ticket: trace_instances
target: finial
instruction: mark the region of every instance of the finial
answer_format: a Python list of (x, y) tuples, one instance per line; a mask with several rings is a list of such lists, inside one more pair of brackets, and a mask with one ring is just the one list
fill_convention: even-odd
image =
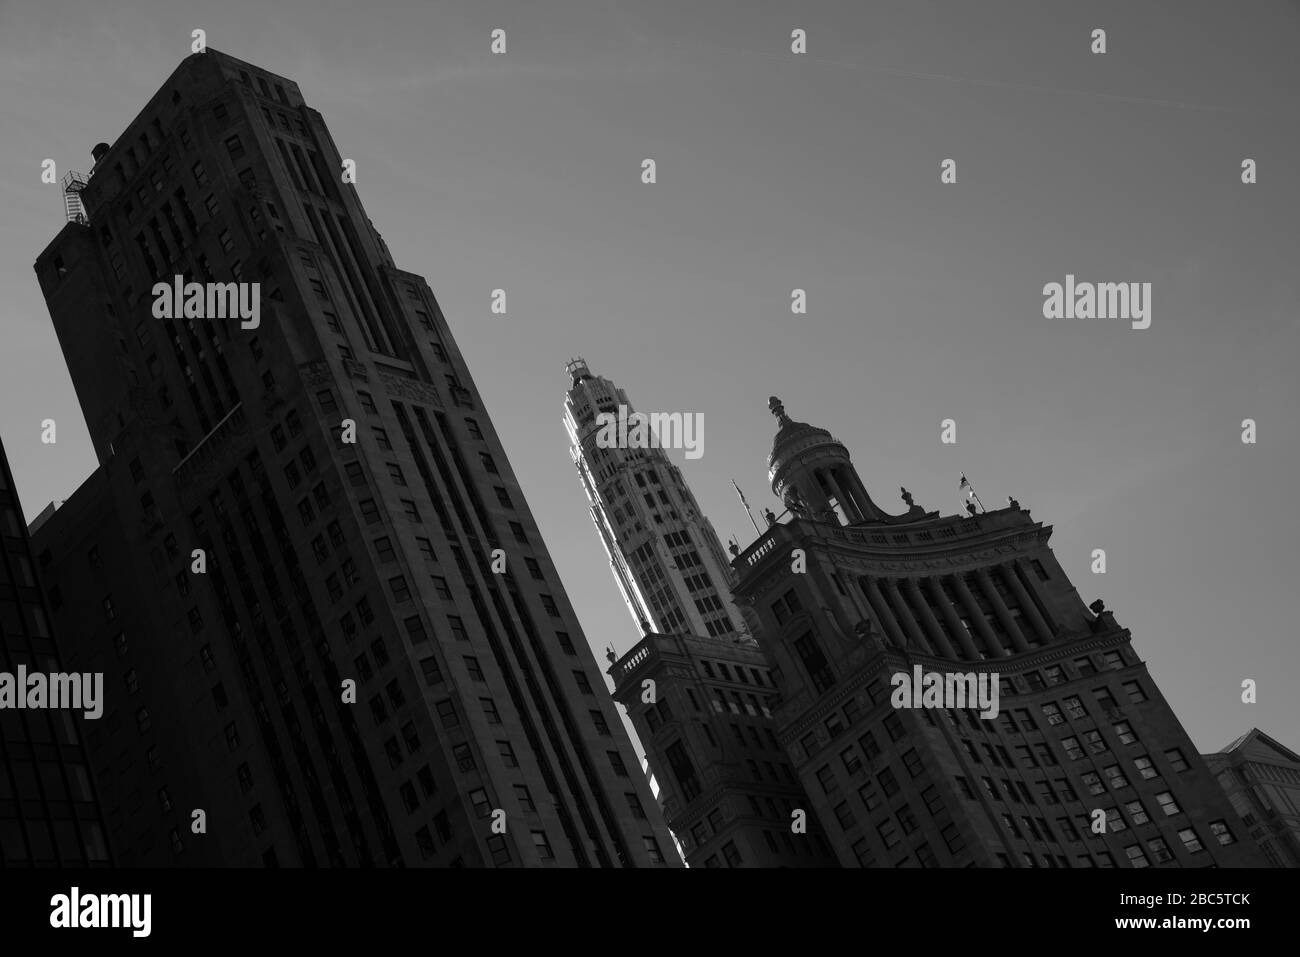
[(740, 552), (740, 548), (738, 544), (733, 538), (729, 543), (728, 549), (733, 558), (739, 557)]
[(612, 645), (607, 647), (606, 656), (611, 664), (616, 663), (617, 657)]
[(776, 516), (770, 508), (765, 508), (763, 513), (769, 527), (770, 527), (776, 524)]
[(913, 506), (913, 497), (909, 491), (904, 487), (900, 486), (901, 497), (904, 502), (909, 508)]
[(1020, 503), (1014, 497), (1008, 496), (1008, 508), (1017, 510), (1020, 509)]
[(1101, 616), (1106, 610), (1104, 600), (1100, 599), (1097, 599), (1088, 606), (1096, 615)]
[(769, 411), (775, 416), (782, 425), (788, 424), (790, 421), (785, 412), (784, 407), (781, 401), (778, 397), (773, 396), (769, 398)]
[(965, 508), (971, 516), (976, 516), (976, 508), (973, 502), (967, 501), (965, 504)]

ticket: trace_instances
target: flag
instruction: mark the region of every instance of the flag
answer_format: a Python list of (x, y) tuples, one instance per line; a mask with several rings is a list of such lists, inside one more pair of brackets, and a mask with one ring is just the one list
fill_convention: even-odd
[(960, 478), (960, 488), (965, 488), (969, 487), (969, 483), (963, 472)]
[(743, 506), (748, 510), (750, 508), (745, 497), (733, 479), (732, 481), (733, 486), (737, 492)]
[(968, 500), (974, 497), (974, 491), (973, 487), (964, 474), (962, 473), (959, 487), (965, 489)]

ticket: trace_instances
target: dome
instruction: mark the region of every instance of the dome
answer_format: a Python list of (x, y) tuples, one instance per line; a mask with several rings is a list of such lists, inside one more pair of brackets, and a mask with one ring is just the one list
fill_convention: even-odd
[(837, 447), (847, 459), (847, 450), (827, 430), (802, 422), (791, 420), (786, 413), (780, 399), (774, 396), (769, 398), (769, 409), (779, 422), (780, 427), (773, 441), (773, 447), (768, 457), (769, 479), (774, 479), (779, 472), (796, 457), (818, 447)]

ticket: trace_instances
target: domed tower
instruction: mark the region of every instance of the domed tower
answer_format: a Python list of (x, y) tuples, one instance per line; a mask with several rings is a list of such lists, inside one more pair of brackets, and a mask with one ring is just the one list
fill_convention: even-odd
[(895, 517), (886, 514), (873, 503), (851, 462), (848, 450), (826, 430), (790, 419), (778, 397), (770, 397), (769, 408), (780, 424), (768, 460), (771, 489), (796, 516), (831, 521), (841, 525), (892, 521)]

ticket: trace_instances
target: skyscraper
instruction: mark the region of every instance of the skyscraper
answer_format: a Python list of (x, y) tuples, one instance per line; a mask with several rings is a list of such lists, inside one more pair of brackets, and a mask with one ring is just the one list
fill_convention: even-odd
[(111, 860), (100, 808), (82, 741), (82, 731), (99, 719), (85, 719), (85, 711), (49, 707), (51, 697), (31, 698), (29, 682), (17, 680), (20, 673), (39, 673), (49, 686), (51, 675), (68, 675), (51, 632), (50, 620), (4, 448), (0, 445), (0, 572), (0, 706), (0, 867), (63, 866), (105, 866)]
[(572, 442), (570, 451), (591, 505), (591, 513), (632, 619), (645, 631), (716, 636), (742, 634), (748, 630), (740, 611), (731, 603), (727, 589), (732, 573), (712, 525), (702, 513), (679, 469), (656, 442), (644, 447), (602, 442), (602, 415), (625, 421), (636, 413), (624, 391), (605, 378), (592, 375), (584, 359), (573, 359), (565, 369), (572, 381), (565, 401), (565, 424)]
[[(1099, 601), (1086, 608), (1046, 544), (1052, 529), (1035, 521), (1012, 499), (1006, 509), (946, 517), (913, 504), (905, 489), (903, 514), (887, 513), (873, 501), (851, 463), (848, 450), (825, 430), (791, 419), (775, 397), (769, 405), (780, 423), (769, 459), (771, 487), (791, 513), (736, 557), (737, 596), (761, 618), (759, 637), (779, 691), (778, 734), (844, 865), (1062, 867), (1260, 865), (1263, 859), (1113, 615)], [(894, 676), (916, 677), (929, 688), (937, 675), (943, 695), (900, 695)], [(997, 708), (982, 708), (968, 691), (998, 691)]]
[(609, 668), (616, 699), (624, 705), (655, 773), (666, 819), (681, 843), (689, 865), (707, 867), (820, 866), (834, 861), (820, 826), (774, 734), (770, 704), (774, 694), (766, 660), (729, 595), (733, 574), (711, 525), (681, 474), (660, 445), (606, 441), (616, 430), (601, 431), (605, 422), (627, 422), (635, 413), (625, 392), (576, 358), (565, 368), (572, 381), (565, 406), (572, 456), (591, 504), (591, 512), (626, 604), (645, 637)]
[[(328, 130), (291, 81), (211, 49), (185, 59), (116, 142), (94, 148), (95, 167), (81, 192), (85, 221), (67, 223), (37, 260), (36, 269), (101, 463), (82, 506), (106, 539), (98, 554), (130, 565), (141, 631), (126, 634), (112, 730), (106, 725), (101, 775), (119, 752), (138, 786), (119, 786), (125, 801), (172, 780), (155, 816), (130, 842), (165, 846), (182, 862), (203, 842), (225, 863), (647, 866), (673, 862), (670, 839), (611, 701), (599, 688), (600, 674), (469, 371), (426, 281), (398, 268), (366, 215)], [(98, 587), (77, 564), (94, 544), (56, 513), (40, 534), (72, 588)], [(102, 614), (68, 639), (106, 660), (120, 629)], [(190, 826), (195, 809), (208, 811), (205, 834)], [(175, 775), (169, 761), (194, 763)]]

